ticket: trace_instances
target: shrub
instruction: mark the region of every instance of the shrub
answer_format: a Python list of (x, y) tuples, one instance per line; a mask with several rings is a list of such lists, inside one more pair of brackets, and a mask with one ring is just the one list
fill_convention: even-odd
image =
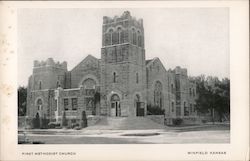
[(150, 115), (164, 115), (165, 114), (165, 110), (160, 108), (161, 107), (155, 106), (147, 105), (147, 114)]
[(83, 128), (87, 127), (87, 121), (86, 112), (84, 111), (82, 111), (82, 115), (81, 126)]
[(40, 117), (38, 113), (37, 112), (35, 119), (34, 117), (32, 121), (33, 127), (34, 128), (40, 128)]
[(202, 120), (202, 123), (207, 123), (207, 120)]
[(67, 112), (63, 111), (62, 122), (62, 127), (67, 127), (67, 124), (66, 113)]
[(74, 129), (75, 127), (79, 127), (79, 123), (72, 123), (71, 128)]
[(54, 129), (55, 128), (60, 127), (60, 124), (55, 122), (51, 122), (48, 124), (48, 128)]
[(183, 121), (181, 118), (177, 118), (173, 119), (173, 125), (181, 125)]

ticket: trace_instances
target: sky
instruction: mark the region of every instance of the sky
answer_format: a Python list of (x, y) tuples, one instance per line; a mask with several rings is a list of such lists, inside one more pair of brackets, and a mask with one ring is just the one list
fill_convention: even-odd
[(205, 75), (216, 76), (220, 78), (229, 77), (229, 10), (226, 8), (136, 8), (109, 9), (78, 9), (18, 9), (18, 29), (17, 33), (18, 55), (18, 85), (22, 86), (26, 86), (28, 82), (28, 77), (32, 74), (33, 60), (45, 60), (51, 57), (56, 61), (67, 61), (69, 71), (90, 54), (98, 58), (101, 56), (102, 26), (103, 16), (113, 17), (116, 15), (120, 16), (126, 10), (130, 11), (131, 15), (137, 19), (142, 18), (144, 26), (146, 59), (151, 59), (158, 56), (166, 69), (174, 69), (177, 65), (188, 69), (188, 75), (191, 76)]

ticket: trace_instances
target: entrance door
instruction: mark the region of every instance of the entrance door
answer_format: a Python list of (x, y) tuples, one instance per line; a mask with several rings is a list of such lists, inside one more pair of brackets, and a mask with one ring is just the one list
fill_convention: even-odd
[(144, 116), (144, 103), (142, 102), (136, 102), (136, 116)]
[(113, 116), (117, 117), (121, 116), (120, 100), (119, 96), (117, 94), (113, 94), (115, 95), (112, 95), (111, 100), (111, 116)]

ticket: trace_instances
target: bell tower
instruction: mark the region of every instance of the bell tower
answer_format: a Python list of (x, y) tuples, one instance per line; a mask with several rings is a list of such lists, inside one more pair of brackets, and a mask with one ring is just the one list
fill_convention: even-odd
[(101, 93), (105, 94), (101, 97), (101, 105), (103, 108), (103, 113), (106, 113), (108, 115), (112, 115), (112, 107), (110, 100), (114, 94), (122, 98), (119, 98), (118, 109), (120, 113), (120, 116), (125, 116), (136, 115), (136, 110), (132, 108), (134, 108), (134, 102), (136, 93), (141, 97), (140, 99), (142, 100), (144, 96), (144, 91), (146, 88), (146, 77), (145, 58), (144, 39), (144, 35), (143, 20), (141, 19), (137, 20), (131, 16), (129, 11), (125, 11), (121, 16), (116, 16), (112, 18), (105, 16), (103, 17), (102, 34), (101, 62)]

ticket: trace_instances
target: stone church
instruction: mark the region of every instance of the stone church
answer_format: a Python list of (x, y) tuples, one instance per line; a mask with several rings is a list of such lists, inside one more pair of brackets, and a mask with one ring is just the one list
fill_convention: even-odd
[(187, 74), (187, 69), (178, 66), (174, 69), (166, 70), (158, 57), (146, 61), (145, 57), (144, 34), (143, 19), (137, 19), (131, 16), (129, 11), (125, 11), (121, 16), (109, 17), (103, 16), (102, 35), (101, 60), (89, 55), (71, 70), (67, 70), (67, 62), (55, 62), (51, 57), (44, 61), (34, 61), (33, 69), (33, 73), (29, 78), (27, 100), (27, 117), (34, 118), (38, 113), (40, 117), (48, 118), (52, 121), (60, 121), (64, 112), (68, 120), (74, 122), (80, 118), (83, 111), (89, 116), (114, 117), (133, 117), (151, 115), (146, 108), (160, 108), (165, 110), (165, 119), (179, 118), (190, 119), (197, 117), (195, 102), (196, 96), (196, 87), (195, 83), (190, 81)]

